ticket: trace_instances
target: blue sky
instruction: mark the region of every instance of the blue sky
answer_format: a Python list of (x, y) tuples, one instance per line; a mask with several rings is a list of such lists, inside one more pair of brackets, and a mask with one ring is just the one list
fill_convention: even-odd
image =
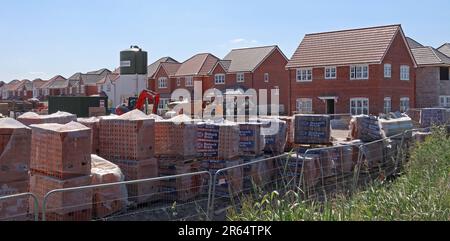
[(112, 69), (118, 65), (120, 51), (132, 45), (138, 45), (149, 52), (149, 63), (163, 56), (170, 56), (182, 61), (199, 52), (209, 52), (221, 58), (232, 48), (278, 44), (289, 58), (293, 53), (306, 33), (311, 33), (352, 28), (401, 23), (406, 33), (423, 44), (438, 47), (445, 42), (450, 42), (450, 0), (430, 0), (426, 1), (382, 0), (371, 1), (351, 0), (327, 1), (323, 0), (303, 1), (274, 0), (270, 1), (232, 0), (175, 0), (169, 1), (127, 0), (1, 0), (0, 17), (0, 80), (7, 82), (13, 79), (49, 78), (57, 74), (61, 74), (67, 77), (76, 72), (84, 72), (105, 67)]

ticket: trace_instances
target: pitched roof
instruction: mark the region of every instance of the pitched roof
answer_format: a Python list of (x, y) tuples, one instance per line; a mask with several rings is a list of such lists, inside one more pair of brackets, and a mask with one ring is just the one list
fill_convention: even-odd
[(170, 57), (163, 57), (148, 66), (147, 73), (148, 71), (148, 76), (149, 78), (153, 77), (153, 76), (157, 71), (161, 63), (179, 63), (178, 61)]
[(165, 62), (160, 64), (161, 68), (163, 68), (169, 77), (170, 76), (174, 76), (182, 64), (178, 63)]
[(43, 85), (39, 88), (48, 88), (53, 89), (64, 88), (68, 87), (69, 82), (67, 79), (60, 75), (58, 75), (49, 80)]
[(111, 72), (110, 70), (106, 68), (103, 68), (98, 70), (87, 72), (87, 74), (89, 74), (100, 75), (104, 73), (104, 72), (111, 73)]
[(450, 56), (450, 43), (447, 43), (438, 48), (439, 51), (444, 54), (448, 56), (449, 58)]
[(119, 78), (120, 76), (120, 74), (114, 73), (110, 73), (108, 74), (98, 81), (97, 84), (104, 84), (107, 80), (113, 82)]
[(182, 63), (182, 64), (175, 74), (175, 76), (179, 76), (202, 75), (208, 75), (219, 60), (217, 57), (211, 54), (207, 53), (202, 53), (204, 54), (198, 54), (194, 56)]
[(390, 25), (385, 26), (357, 29), (330, 32), (311, 34), (307, 34), (294, 54), (286, 67), (289, 68), (322, 66), (337, 65), (360, 64), (381, 63), (384, 57), (396, 35), (399, 31), (404, 36), (401, 25)]
[(408, 44), (411, 49), (415, 48), (424, 47), (424, 46), (415, 40), (409, 37), (406, 37)]
[(40, 79), (36, 79), (32, 81), (33, 88), (39, 88), (43, 86), (43, 85), (47, 83), (47, 81)]
[(223, 60), (227, 60), (231, 61), (228, 70), (230, 72), (253, 72), (271, 53), (279, 48), (275, 45), (273, 46), (268, 46), (249, 48), (235, 49), (225, 56)]
[(448, 57), (439, 51), (431, 47), (418, 47), (420, 48), (415, 48), (411, 50), (416, 61), (419, 66), (430, 65), (450, 65), (450, 57)]

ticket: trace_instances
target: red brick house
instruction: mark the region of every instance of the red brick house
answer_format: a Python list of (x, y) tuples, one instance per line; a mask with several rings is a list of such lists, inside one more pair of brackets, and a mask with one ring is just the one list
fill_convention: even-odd
[(105, 68), (102, 69), (85, 73), (76, 73), (68, 79), (68, 89), (65, 94), (73, 96), (87, 96), (96, 95), (99, 93), (97, 83), (107, 75), (113, 73), (109, 70)]
[(291, 110), (295, 112), (306, 112), (334, 114), (376, 114), (394, 111), (405, 111), (409, 108), (415, 106), (415, 70), (416, 64), (403, 31), (401, 25), (384, 26), (322, 33), (306, 35), (286, 67), (289, 71)]

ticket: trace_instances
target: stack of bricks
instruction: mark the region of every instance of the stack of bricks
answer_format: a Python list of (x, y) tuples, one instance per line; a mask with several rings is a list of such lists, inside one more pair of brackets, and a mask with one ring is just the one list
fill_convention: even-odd
[[(243, 160), (239, 157), (240, 135), (240, 129), (238, 125), (234, 123), (224, 121), (224, 122), (219, 123), (208, 122), (198, 123), (198, 134), (197, 136), (198, 146), (197, 150), (199, 151), (202, 162), (202, 169), (208, 171), (214, 175), (219, 170), (230, 167), (243, 164)], [(215, 183), (217, 192), (229, 196), (235, 196), (242, 192), (243, 188), (243, 168), (241, 167), (240, 167), (225, 171), (219, 173), (219, 176)]]
[(296, 144), (331, 144), (331, 120), (330, 116), (326, 115), (296, 115), (294, 120), (295, 124), (295, 136), (294, 136)]
[(259, 119), (262, 124), (261, 134), (262, 134), (264, 142), (264, 152), (271, 154), (279, 154), (284, 153), (285, 148), (287, 140), (287, 127), (286, 122), (278, 119), (273, 118), (271, 119)]
[[(157, 120), (155, 126), (155, 153), (159, 163), (159, 176), (172, 176), (182, 174), (198, 172), (200, 168), (200, 164), (197, 157), (197, 125), (189, 116), (181, 115), (168, 120)], [(195, 198), (200, 195), (203, 177), (196, 175), (169, 179), (161, 181), (161, 197), (163, 200), (184, 202)]]
[[(154, 146), (155, 138), (155, 120), (138, 110), (133, 110), (121, 116), (101, 118), (100, 122), (99, 141), (100, 156), (118, 165), (124, 174), (127, 181), (153, 178), (158, 176), (158, 162), (154, 155), (155, 150)], [(158, 200), (159, 182), (147, 182), (127, 185), (129, 199), (139, 204), (142, 204)]]
[(292, 151), (295, 147), (295, 140), (294, 136), (295, 136), (294, 117), (290, 116), (281, 116), (283, 117), (279, 117), (279, 119), (286, 122), (286, 127), (287, 139), (285, 149), (286, 152), (288, 152)]
[[(105, 218), (121, 211), (126, 207), (128, 199), (127, 190), (125, 184), (119, 184), (111, 186), (96, 188), (93, 191), (93, 215), (94, 219), (100, 219)], [(91, 155), (91, 162), (92, 184), (95, 185), (99, 184), (116, 183), (125, 181), (125, 177), (118, 166), (96, 155)]]
[[(65, 125), (57, 124), (50, 124), (32, 125), (31, 156), (30, 171), (31, 169), (30, 186), (30, 192), (34, 193), (38, 199), (39, 207), (42, 207), (44, 196), (51, 190), (91, 185), (91, 130), (83, 125), (75, 122), (72, 122)], [(50, 195), (46, 207), (46, 220), (53, 221), (88, 221), (92, 219), (92, 204), (93, 190), (85, 190), (66, 192), (58, 192)]]
[(90, 128), (92, 132), (92, 153), (95, 154), (99, 154), (99, 135), (100, 123), (100, 119), (96, 117), (91, 117), (93, 118), (78, 118), (77, 121), (78, 122)]
[(17, 120), (25, 125), (29, 126), (35, 124), (47, 124), (51, 123), (62, 124), (66, 124), (77, 120), (77, 119), (76, 115), (64, 112), (58, 112), (53, 114), (47, 115), (39, 115), (35, 113), (31, 112), (28, 112), (18, 117)]
[[(3, 196), (29, 192), (29, 176), (28, 172), (30, 161), (31, 139), (31, 129), (25, 126), (16, 120), (9, 118), (2, 118), (0, 121), (0, 197)], [(0, 219), (25, 220), (28, 218), (28, 197), (25, 197), (17, 199), (0, 200)]]
[(300, 185), (307, 190), (313, 188), (320, 182), (321, 178), (321, 173), (320, 156), (316, 154), (310, 154), (304, 155), (292, 154), (288, 160), (287, 167), (287, 173), (286, 177), (293, 179), (288, 181), (296, 180), (300, 180)]
[(370, 142), (379, 140), (383, 138), (378, 118), (375, 116), (359, 115), (361, 116), (354, 116), (350, 123), (350, 134), (353, 140), (360, 140), (364, 142)]

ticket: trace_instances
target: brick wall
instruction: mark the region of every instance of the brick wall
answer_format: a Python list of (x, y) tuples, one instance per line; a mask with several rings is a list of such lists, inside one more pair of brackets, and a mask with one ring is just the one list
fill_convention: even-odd
[(416, 89), (417, 107), (420, 108), (435, 107), (439, 105), (439, 87), (440, 89), (439, 80), (439, 67), (421, 67), (416, 70), (417, 80), (417, 85)]

